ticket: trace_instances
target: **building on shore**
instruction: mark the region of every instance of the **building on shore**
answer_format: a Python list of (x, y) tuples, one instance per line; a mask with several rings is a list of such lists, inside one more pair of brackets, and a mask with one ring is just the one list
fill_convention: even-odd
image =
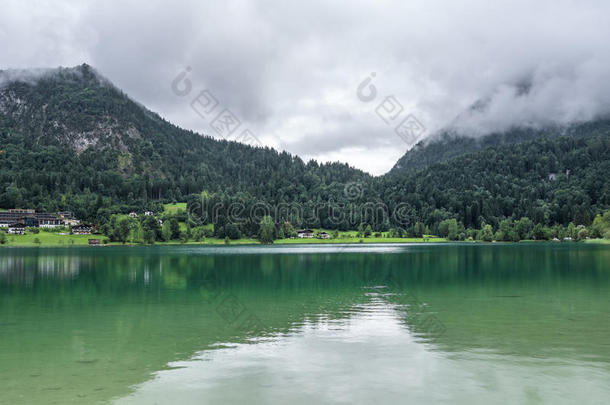
[(93, 226), (89, 224), (78, 224), (80, 225), (73, 226), (72, 229), (72, 234), (81, 235), (88, 235), (92, 233), (93, 231)]
[(18, 214), (35, 214), (35, 210), (33, 209), (9, 209), (8, 212)]
[(25, 234), (25, 225), (22, 223), (13, 223), (8, 226), (8, 233), (11, 234), (21, 234), (21, 235)]
[(62, 218), (52, 214), (46, 213), (38, 213), (32, 209), (9, 209), (8, 211), (0, 212), (0, 227), (9, 227), (9, 225), (16, 223), (20, 223), (27, 227), (35, 227), (52, 228), (66, 225)]
[(297, 236), (300, 238), (313, 238), (314, 236), (314, 231), (310, 229), (302, 229), (297, 231)]
[(74, 215), (72, 212), (68, 211), (63, 211), (65, 212), (59, 212), (58, 211), (57, 216), (61, 218), (66, 226), (68, 225), (75, 226), (73, 225), (78, 225), (80, 222)]
[(65, 224), (64, 220), (54, 215), (45, 213), (39, 213), (34, 215), (38, 222), (38, 226), (44, 228), (53, 228), (66, 225)]

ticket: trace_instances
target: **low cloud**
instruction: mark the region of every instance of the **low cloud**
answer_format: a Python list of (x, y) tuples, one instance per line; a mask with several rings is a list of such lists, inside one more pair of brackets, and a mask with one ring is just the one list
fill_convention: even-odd
[[(587, 0), (582, 1), (558, 0), (490, 2), (481, 0), (450, 2), (437, 0), (325, 1), (298, 2), (229, 0), (225, 2), (187, 1), (175, 5), (160, 1), (138, 2), (134, 1), (112, 2), (41, 1), (34, 6), (15, 0), (7, 1), (0, 16), (0, 68), (72, 66), (87, 62), (134, 98), (180, 126), (214, 135), (213, 130), (189, 108), (188, 101), (171, 92), (171, 81), (189, 65), (192, 69), (189, 77), (196, 91), (208, 89), (265, 143), (306, 157), (337, 158), (379, 175), (394, 165), (389, 159), (401, 155), (409, 148), (374, 111), (385, 96), (395, 96), (407, 113), (415, 115), (425, 126), (427, 137), (448, 126), (472, 137), (520, 126), (538, 126), (586, 121), (610, 113), (610, 48), (606, 45), (610, 34), (610, 2)], [(356, 97), (356, 87), (374, 71), (378, 99), (366, 104)]]

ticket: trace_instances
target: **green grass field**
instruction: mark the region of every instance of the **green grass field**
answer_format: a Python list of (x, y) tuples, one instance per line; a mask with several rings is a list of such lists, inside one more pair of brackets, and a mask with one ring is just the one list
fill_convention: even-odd
[[(179, 210), (186, 211), (187, 207), (187, 203), (180, 202), (182, 203), (171, 203), (165, 204), (163, 205), (164, 209), (163, 213), (172, 215), (177, 213)], [(182, 232), (186, 231), (187, 227), (185, 222), (179, 222), (180, 229)]]
[(179, 210), (181, 210), (186, 211), (187, 205), (186, 203), (177, 203), (173, 204), (165, 204), (163, 205), (164, 209), (164, 213), (173, 214), (174, 214)]
[[(50, 247), (73, 246), (88, 246), (88, 239), (108, 239), (103, 235), (63, 235), (52, 232), (41, 231), (37, 234), (29, 232), (24, 235), (14, 235), (6, 234), (6, 243), (0, 246), (31, 246)], [(449, 242), (446, 238), (435, 237), (431, 235), (420, 238), (399, 238), (375, 237), (361, 238), (357, 236), (357, 231), (339, 232), (339, 237), (327, 239), (309, 238), (288, 238), (275, 240), (273, 244), (331, 244), (335, 243), (342, 244), (347, 243), (351, 244), (362, 243), (422, 243)], [(168, 242), (156, 242), (155, 245), (178, 245), (182, 244), (193, 245), (226, 245), (225, 239), (210, 237), (198, 242), (192, 240), (185, 243), (177, 240)], [(246, 238), (228, 241), (230, 245), (248, 245), (261, 243), (256, 239)], [(595, 244), (610, 244), (610, 239), (589, 239), (584, 243)], [(107, 245), (117, 246), (122, 244), (114, 242)], [(186, 229), (185, 224), (181, 223), (181, 230)], [(213, 225), (205, 225), (211, 229)], [(521, 241), (534, 243), (536, 241)], [(330, 234), (330, 230), (324, 230)]]
[(589, 239), (584, 241), (586, 242), (584, 243), (601, 244), (610, 244), (610, 239)]
[[(30, 233), (23, 235), (14, 235), (6, 234), (7, 242), (4, 246), (51, 246), (55, 247), (62, 246), (88, 246), (88, 239), (104, 239), (104, 235), (61, 235), (57, 233), (47, 232), (39, 232), (38, 234)], [(37, 239), (40, 243), (36, 243)]]
[[(73, 246), (88, 246), (88, 239), (101, 239), (102, 241), (107, 238), (102, 235), (63, 235), (56, 233), (42, 231), (37, 234), (32, 233), (28, 233), (24, 235), (6, 235), (6, 242), (3, 246), (20, 246), (24, 247), (31, 246), (50, 247)], [(434, 242), (446, 242), (446, 238), (379, 238), (371, 237), (367, 238), (349, 237), (341, 237), (336, 239), (298, 238), (292, 238), (280, 239), (273, 242), (276, 244), (321, 244), (344, 243), (361, 243), (411, 243)], [(178, 245), (182, 244), (193, 245), (226, 245), (225, 240), (217, 238), (207, 238), (199, 242), (191, 241), (184, 243), (179, 241), (161, 242), (156, 242), (155, 245)], [(257, 244), (261, 243), (256, 239), (242, 238), (237, 240), (231, 240), (229, 244), (234, 245)], [(109, 243), (114, 246), (121, 245), (120, 243)]]
[[(88, 239), (106, 239), (105, 235), (63, 235), (56, 233), (40, 231), (38, 234), (30, 233), (23, 235), (12, 235), (6, 234), (6, 243), (0, 246), (31, 247), (49, 247), (88, 246)], [(377, 237), (361, 238), (355, 237), (340, 237), (335, 239), (299, 238), (288, 238), (275, 240), (273, 244), (329, 244), (386, 243), (425, 243), (448, 242), (446, 238), (435, 237), (417, 238), (395, 238)], [(226, 245), (225, 240), (218, 238), (207, 238), (199, 242), (191, 241), (184, 243), (180, 241), (160, 242), (156, 242), (155, 245)], [(230, 240), (229, 245), (251, 245), (260, 243), (257, 239), (245, 238), (234, 240)], [(584, 242), (592, 244), (610, 244), (610, 240), (606, 239), (591, 239)], [(357, 231), (340, 233), (340, 235), (355, 235)], [(116, 246), (120, 246), (120, 243), (110, 243), (107, 245)]]

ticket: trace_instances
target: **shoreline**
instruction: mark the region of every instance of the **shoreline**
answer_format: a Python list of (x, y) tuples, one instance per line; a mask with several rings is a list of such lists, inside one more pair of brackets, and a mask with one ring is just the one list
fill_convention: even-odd
[[(286, 239), (276, 240), (271, 244), (264, 244), (255, 239), (242, 239), (232, 240), (227, 244), (224, 239), (208, 238), (203, 241), (191, 241), (183, 242), (179, 241), (157, 242), (150, 244), (128, 242), (126, 243), (114, 242), (98, 245), (89, 245), (87, 239), (101, 239), (101, 235), (78, 235), (81, 236), (89, 236), (89, 238), (84, 238), (72, 239), (78, 243), (67, 243), (61, 242), (36, 244), (30, 241), (20, 243), (15, 241), (0, 245), (0, 248), (5, 247), (48, 247), (52, 248), (61, 247), (94, 247), (141, 246), (145, 247), (162, 246), (243, 246), (260, 245), (264, 246), (279, 245), (315, 245), (338, 244), (365, 244), (388, 243), (442, 243), (453, 242), (443, 238), (362, 238), (362, 241), (358, 238), (320, 239)], [(65, 240), (70, 240), (68, 236)]]
[(541, 241), (529, 240), (524, 240), (516, 242), (500, 241), (485, 242), (481, 241), (452, 241), (445, 238), (361, 238), (319, 239), (285, 239), (277, 240), (270, 244), (263, 244), (254, 239), (239, 239), (226, 243), (224, 239), (211, 238), (200, 242), (193, 241), (183, 242), (178, 241), (162, 242), (157, 242), (153, 244), (133, 243), (119, 243), (115, 242), (99, 245), (88, 245), (88, 239), (99, 239), (101, 235), (78, 235), (78, 239), (65, 236), (67, 240), (79, 241), (76, 243), (66, 243), (62, 242), (37, 244), (32, 242), (21, 243), (17, 242), (2, 244), (0, 248), (26, 248), (30, 247), (43, 248), (86, 248), (115, 247), (144, 247), (167, 246), (248, 246), (258, 245), (262, 246), (285, 245), (297, 245), (301, 246), (314, 245), (351, 244), (355, 245), (362, 244), (432, 244), (445, 243), (468, 244), (523, 244), (534, 243), (571, 244), (575, 243), (593, 245), (610, 245), (610, 240), (604, 239), (594, 239), (570, 242), (563, 242), (548, 240)]

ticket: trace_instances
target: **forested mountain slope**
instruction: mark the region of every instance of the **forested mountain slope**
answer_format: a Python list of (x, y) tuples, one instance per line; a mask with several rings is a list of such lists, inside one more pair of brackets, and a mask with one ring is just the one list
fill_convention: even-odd
[(599, 120), (567, 126), (549, 126), (541, 129), (523, 128), (515, 128), (510, 131), (475, 137), (464, 135), (459, 135), (454, 131), (449, 130), (441, 131), (430, 139), (420, 142), (399, 159), (391, 171), (392, 174), (403, 171), (423, 168), (439, 162), (443, 162), (462, 155), (491, 147), (509, 145), (532, 140), (538, 138), (554, 138), (563, 136), (578, 137), (584, 137), (596, 135), (610, 134), (610, 120)]
[(388, 204), (407, 203), (412, 207), (413, 221), (419, 219), (433, 228), (444, 218), (456, 218), (466, 227), (479, 228), (483, 222), (496, 226), (502, 218), (518, 219), (527, 216), (536, 223), (547, 224), (566, 224), (573, 220), (576, 224), (589, 224), (595, 214), (610, 208), (610, 135), (601, 134), (582, 137), (539, 138), (531, 141), (511, 145), (491, 147), (428, 166), (424, 169), (396, 172), (383, 178), (384, 199)]
[[(211, 193), (247, 193), (253, 197), (274, 200), (303, 200), (322, 198), (334, 193), (340, 195), (343, 189), (342, 183), (353, 181), (369, 181), (371, 176), (341, 163), (319, 164), (314, 161), (305, 164), (300, 158), (268, 148), (256, 148), (234, 142), (221, 141), (176, 127), (133, 101), (87, 65), (72, 68), (63, 68), (42, 72), (0, 72), (0, 208), (31, 206), (41, 210), (71, 209), (86, 217), (93, 208), (112, 204), (147, 205), (152, 201), (169, 200), (184, 201), (187, 195), (205, 190)], [(97, 201), (101, 195), (107, 201)]]

